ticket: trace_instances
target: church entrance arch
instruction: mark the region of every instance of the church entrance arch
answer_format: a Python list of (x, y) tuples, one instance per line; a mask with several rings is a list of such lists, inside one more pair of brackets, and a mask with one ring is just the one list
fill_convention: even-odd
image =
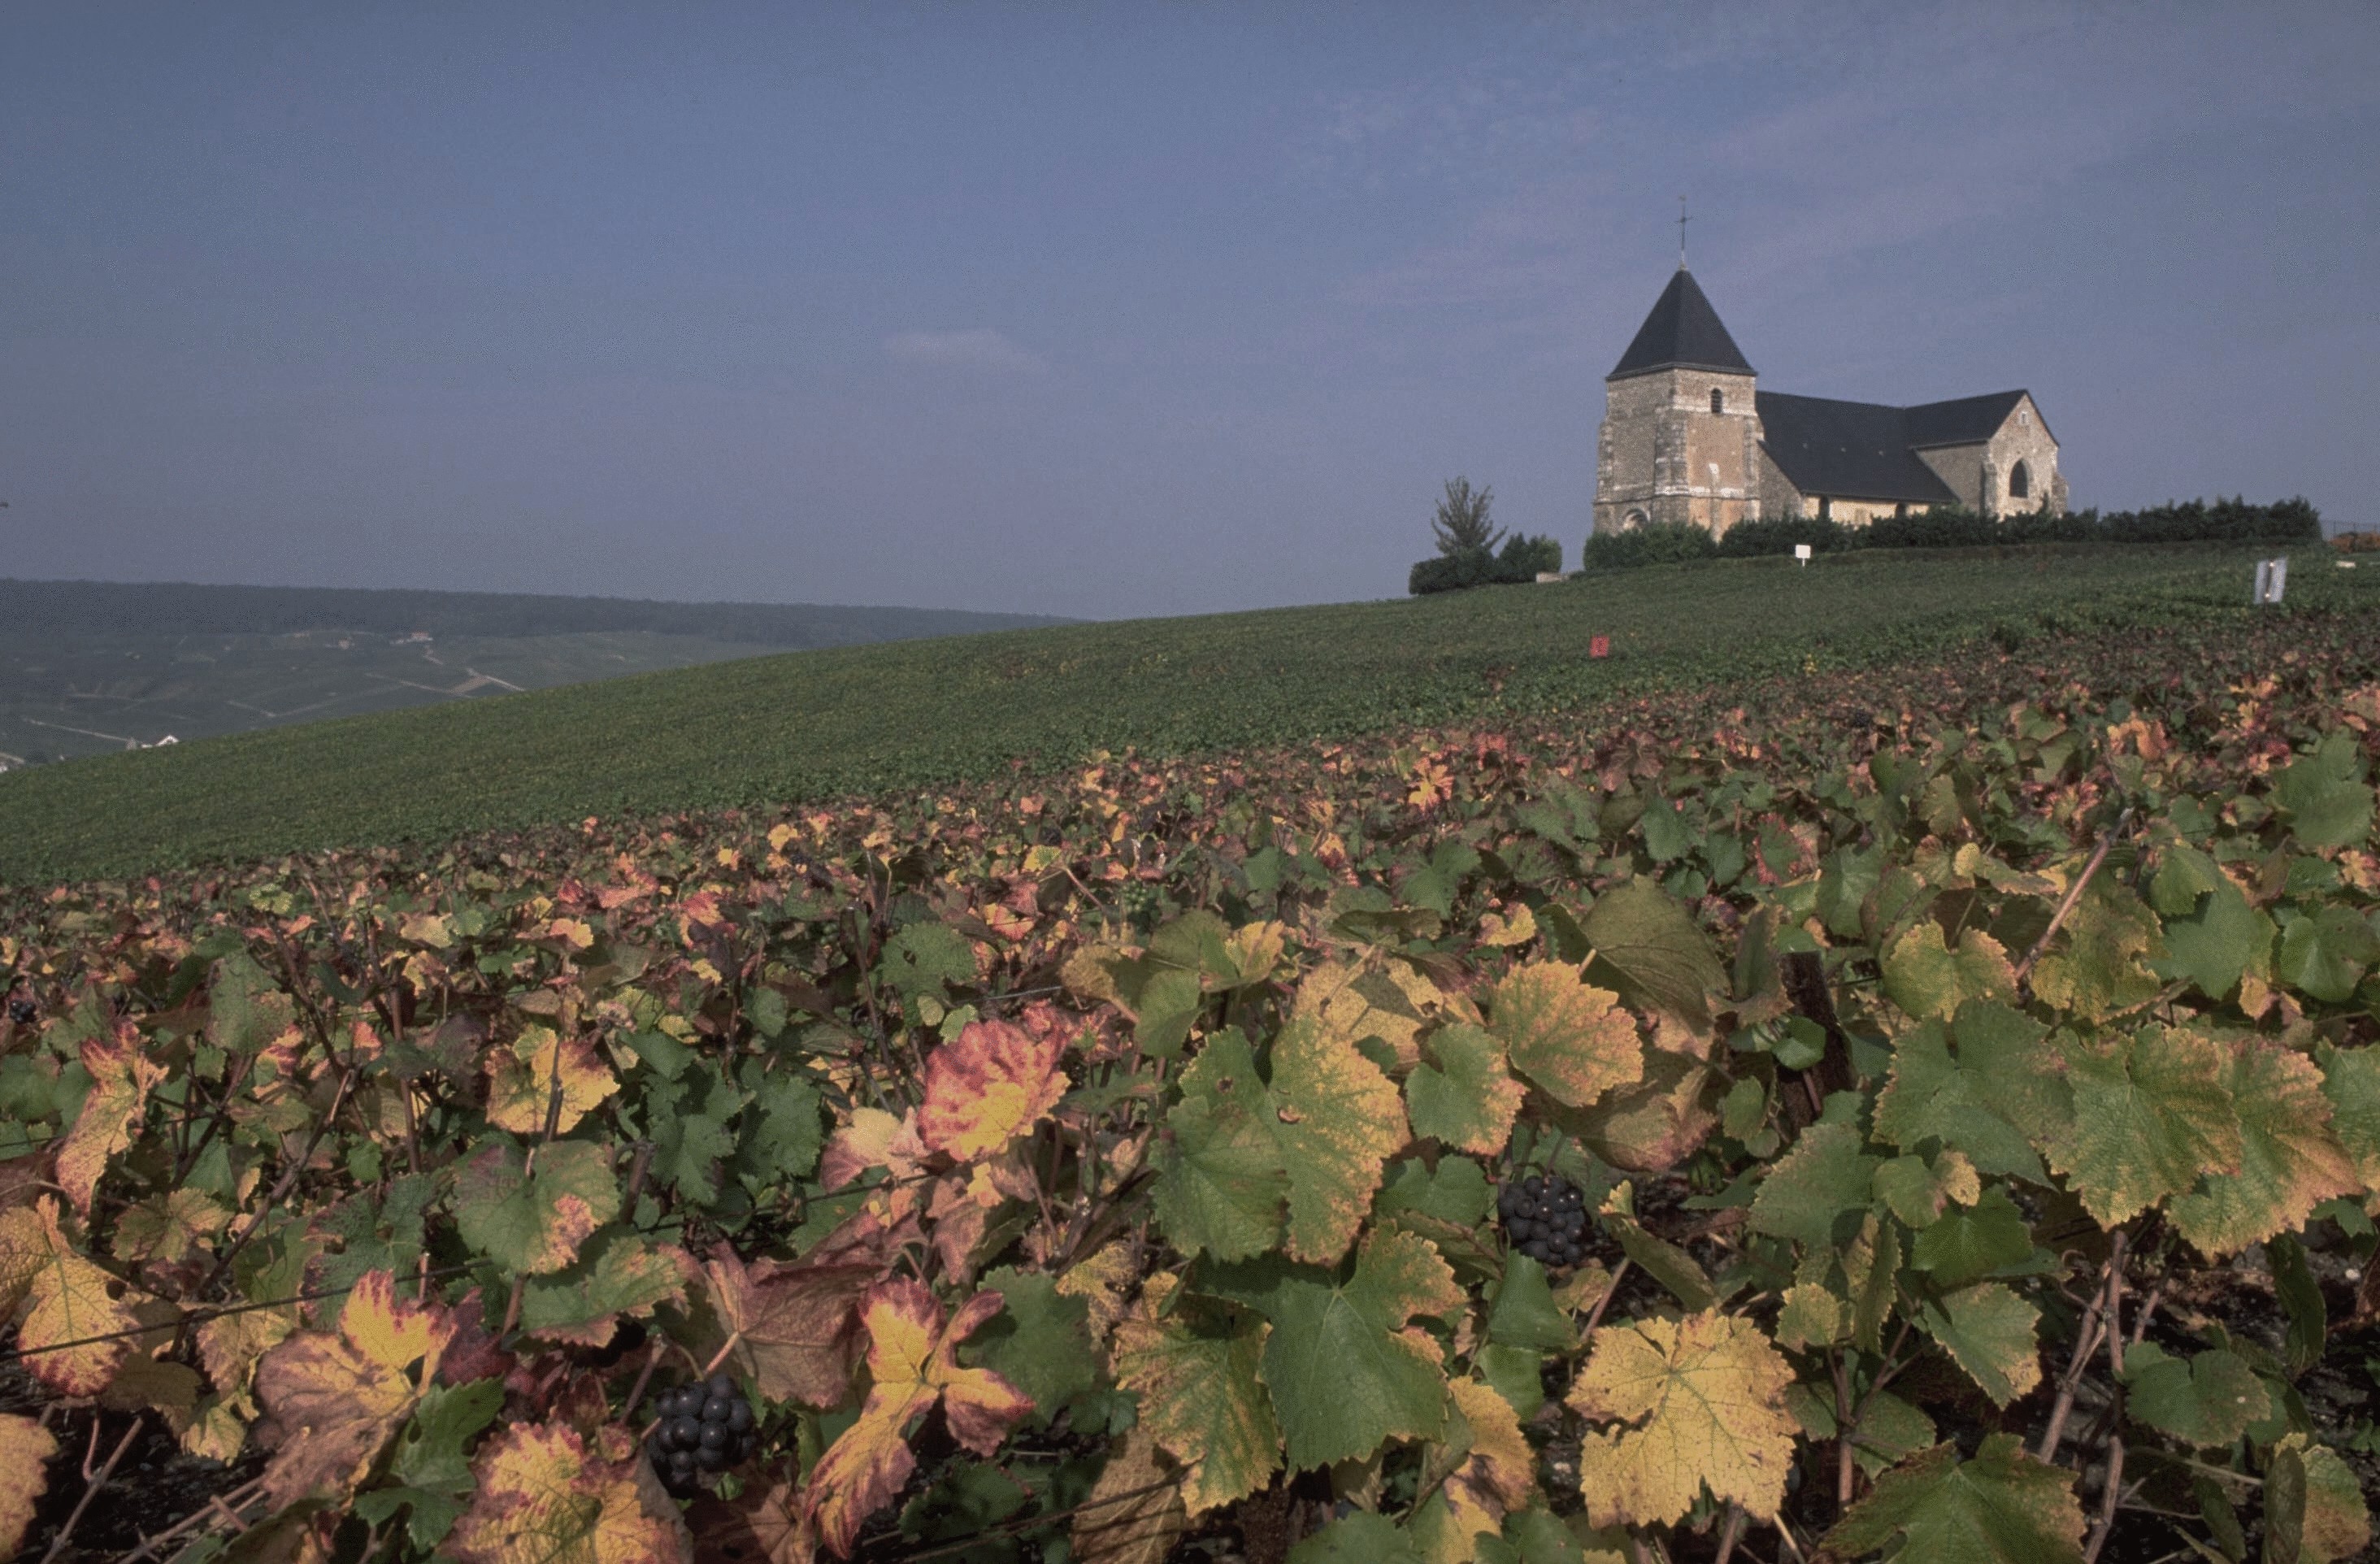
[(2009, 479), (2009, 494), (2011, 499), (2022, 500), (2030, 499), (2030, 475), (2028, 464), (2021, 459), (2015, 463)]

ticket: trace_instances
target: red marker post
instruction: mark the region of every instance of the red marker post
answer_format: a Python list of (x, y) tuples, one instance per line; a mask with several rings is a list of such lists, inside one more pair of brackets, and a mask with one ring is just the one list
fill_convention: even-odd
[(1590, 637), (1589, 649), (1590, 659), (1607, 659), (1610, 652), (1610, 643), (1609, 636), (1597, 635)]

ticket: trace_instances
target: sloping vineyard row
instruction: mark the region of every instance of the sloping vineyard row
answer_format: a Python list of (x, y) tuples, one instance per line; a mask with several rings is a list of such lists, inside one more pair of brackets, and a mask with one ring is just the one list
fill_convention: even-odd
[[(2380, 1296), (2363, 1278), (2380, 1200), (2380, 871), (2372, 835), (2380, 660), (2362, 617), (2313, 614), (2205, 648), (2164, 636), (2039, 640), (1956, 666), (1781, 681), (1712, 700), (1196, 761), (1103, 760), (1065, 775), (839, 808), (678, 817), (19, 894), (0, 912), (0, 1304), (15, 1326), (0, 1425), (0, 1535), (195, 1559), (1002, 1558), (1514, 1560), (2349, 1558), (2368, 1542), (2363, 1462), (2329, 1409)], [(212, 1489), (171, 1515), (88, 1502), (129, 1450), (173, 1440)]]

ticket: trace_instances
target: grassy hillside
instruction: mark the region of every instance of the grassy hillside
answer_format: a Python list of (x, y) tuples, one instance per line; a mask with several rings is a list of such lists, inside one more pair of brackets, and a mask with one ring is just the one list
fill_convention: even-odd
[[(1561, 710), (1669, 685), (1938, 655), (1960, 641), (2072, 625), (2203, 624), (2213, 637), (2261, 612), (2380, 614), (2380, 572), (2305, 569), (2282, 611), (2247, 607), (2252, 552), (2226, 546), (1851, 555), (1800, 568), (1789, 560), (1719, 562), (1425, 599), (1182, 619), (1079, 625), (806, 652), (221, 739), (0, 775), (0, 878), (12, 881), (109, 874), (319, 846), (421, 839), (591, 815), (712, 806), (954, 782), (1011, 766), (1063, 764), (1099, 748), (1174, 752), (1332, 736), (1515, 710)], [(1585, 658), (1593, 634), (1614, 638), (1610, 661)]]
[(745, 657), (768, 649), (809, 649), (1060, 623), (1034, 616), (892, 608), (652, 601), (535, 595), (0, 580), (0, 768), (127, 750), (173, 735), (178, 742), (289, 723), (352, 716)]

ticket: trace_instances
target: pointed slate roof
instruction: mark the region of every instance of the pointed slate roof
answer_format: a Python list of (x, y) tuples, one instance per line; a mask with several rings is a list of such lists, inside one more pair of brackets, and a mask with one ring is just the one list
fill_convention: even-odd
[(1671, 368), (1692, 368), (1748, 374), (1754, 372), (1689, 272), (1682, 265), (1651, 309), (1626, 352), (1607, 379), (1614, 380)]

